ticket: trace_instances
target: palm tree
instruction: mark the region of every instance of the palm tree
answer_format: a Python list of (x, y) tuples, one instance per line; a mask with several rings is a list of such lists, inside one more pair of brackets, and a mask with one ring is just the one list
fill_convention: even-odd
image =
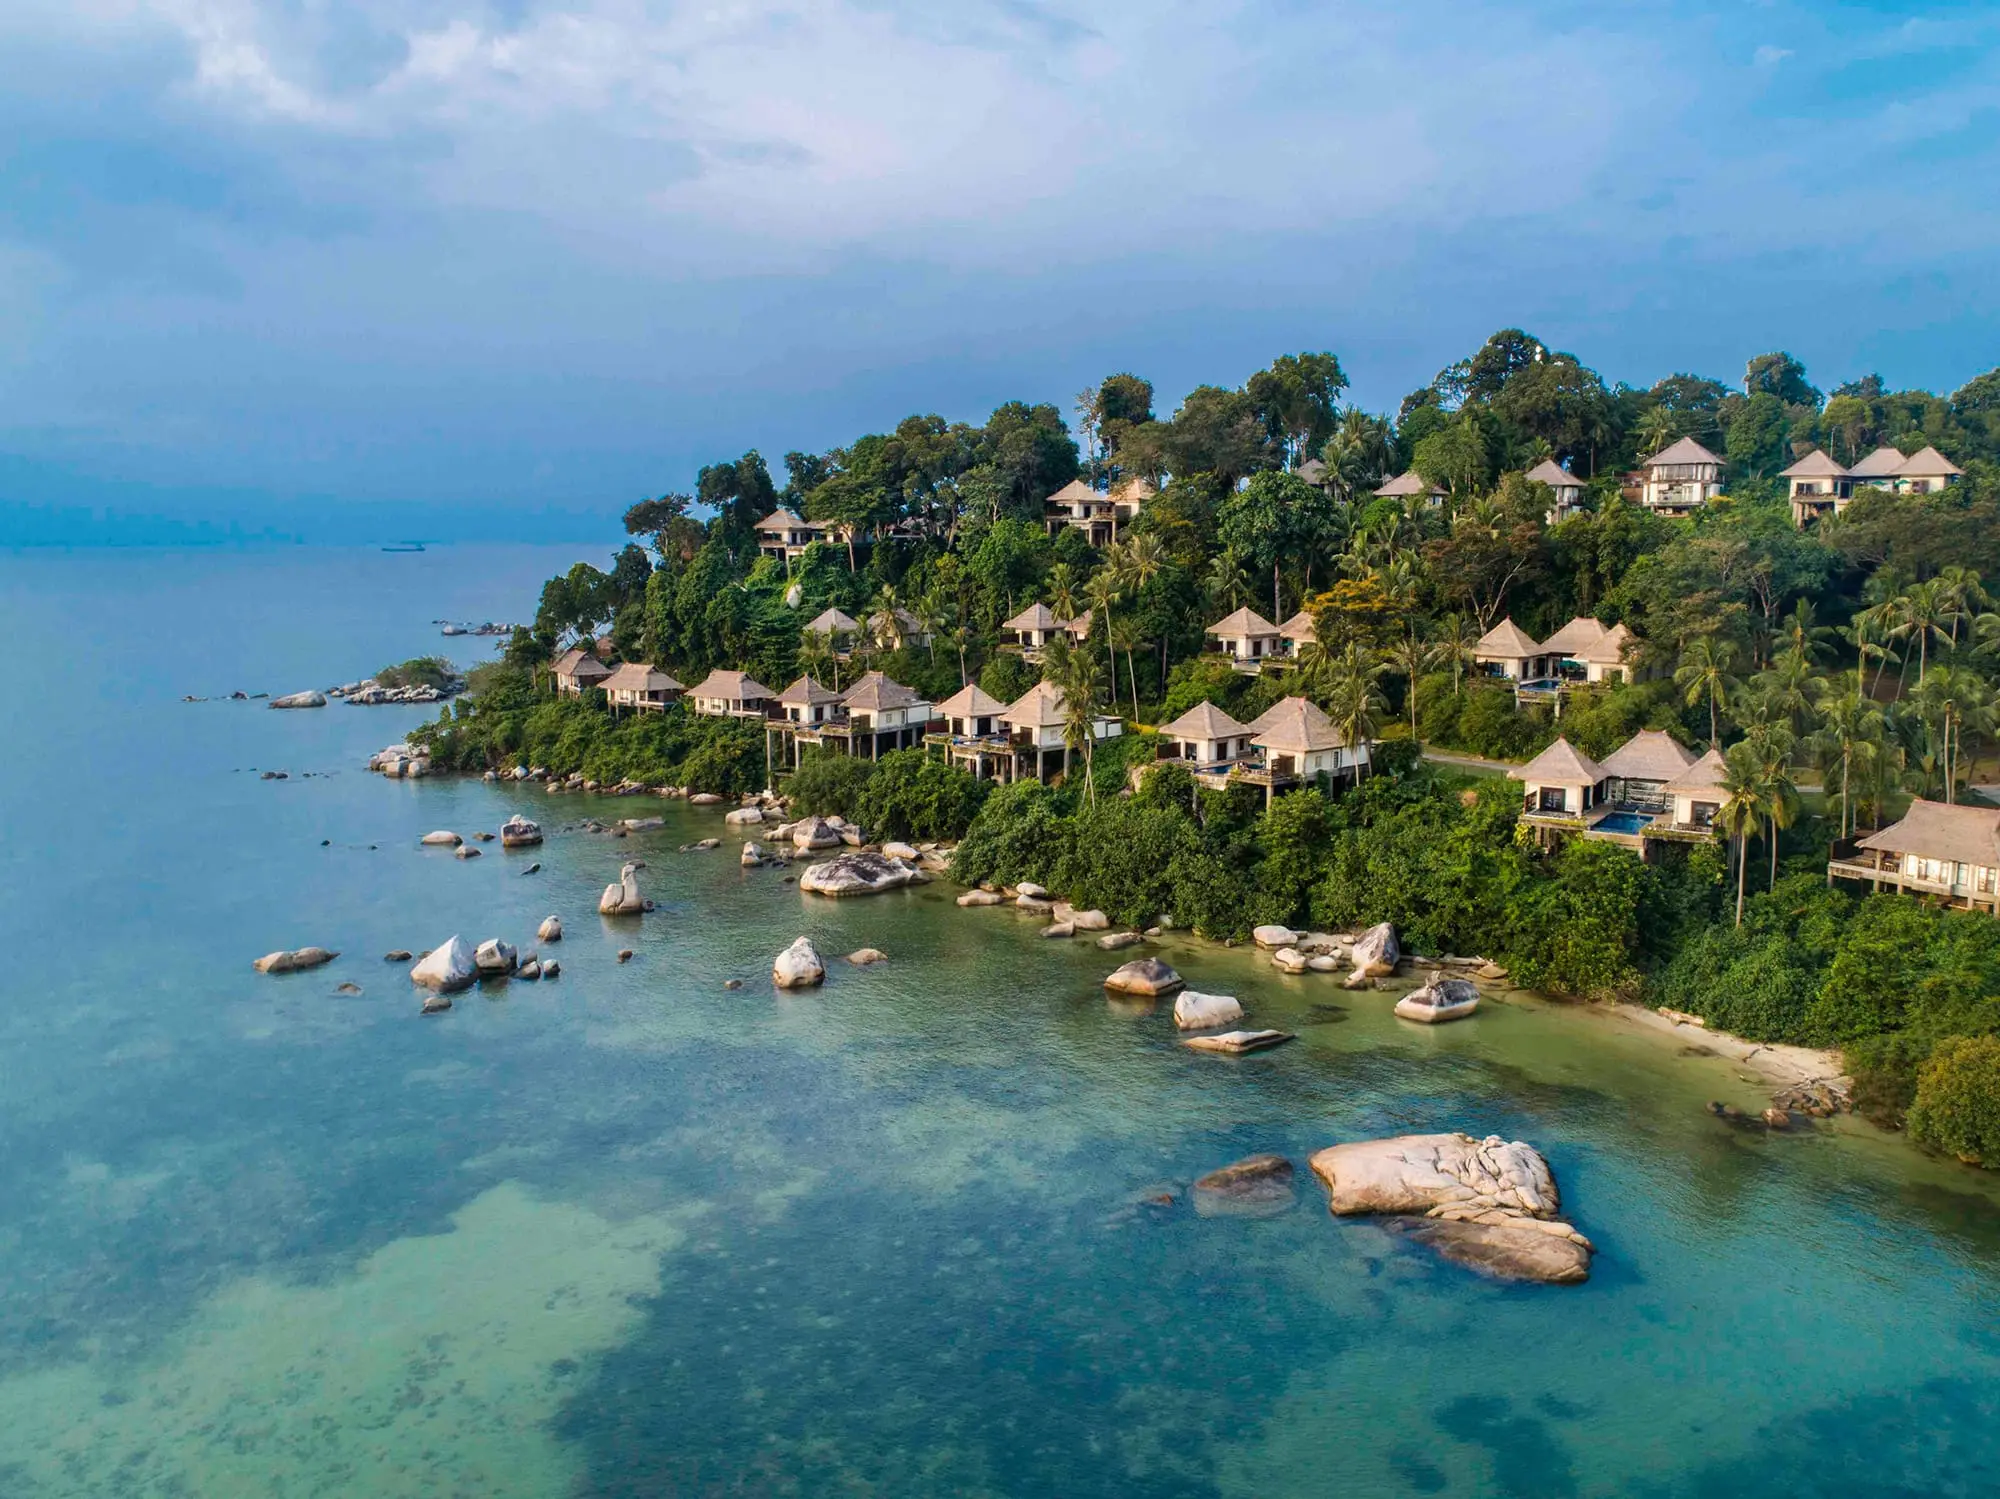
[(1099, 713), (1102, 684), (1095, 659), (1087, 648), (1070, 648), (1065, 644), (1061, 650), (1052, 650), (1045, 659), (1045, 679), (1054, 683), (1062, 693), (1064, 704), (1064, 766), (1067, 780), (1072, 750), (1080, 746), (1085, 760), (1085, 799), (1094, 805), (1095, 797), (1094, 778), (1092, 774), (1096, 719)]
[(1111, 690), (1114, 701), (1116, 696), (1116, 644), (1113, 637), (1113, 605), (1123, 597), (1115, 558), (1116, 552), (1114, 547), (1114, 560), (1108, 563), (1090, 578), (1083, 591), (1085, 600), (1093, 611), (1093, 622), (1100, 618), (1104, 624), (1107, 653), (1111, 668)]
[(902, 648), (906, 627), (903, 609), (896, 586), (883, 582), (870, 605), (866, 626), (873, 639), (884, 649), (896, 652)]
[(1435, 642), (1422, 639), (1413, 632), (1400, 639), (1389, 653), (1389, 664), (1406, 678), (1411, 737), (1413, 744), (1418, 738), (1418, 684), (1422, 676), (1442, 664), (1444, 649)]
[(1761, 769), (1762, 808), (1768, 832), (1769, 854), (1769, 888), (1775, 887), (1778, 856), (1779, 832), (1794, 821), (1800, 805), (1791, 765), (1795, 737), (1781, 724), (1771, 724), (1746, 742), (1753, 748)]
[(913, 599), (906, 607), (917, 633), (925, 637), (929, 661), (934, 665), (936, 637), (943, 629), (947, 614), (945, 597), (941, 588), (935, 586)]
[(1437, 639), (1440, 650), (1449, 661), (1452, 669), (1454, 697), (1461, 691), (1463, 667), (1470, 660), (1478, 638), (1470, 622), (1462, 613), (1453, 612), (1443, 616), (1438, 622), (1439, 630)]
[[(1124, 544), (1120, 566), (1122, 580), (1135, 602), (1142, 596), (1149, 585), (1165, 571), (1170, 560), (1165, 545), (1158, 536), (1150, 532), (1140, 532), (1129, 537)], [(1166, 682), (1167, 670), (1166, 657), (1169, 631), (1160, 628), (1158, 642), (1160, 649), (1159, 677), (1162, 684)], [(1131, 664), (1128, 657), (1128, 675)]]
[(1810, 663), (1816, 663), (1830, 651), (1837, 633), (1833, 628), (1817, 624), (1815, 608), (1811, 601), (1801, 598), (1795, 604), (1793, 611), (1781, 622), (1780, 639), (1787, 650), (1798, 653)]
[(1231, 612), (1248, 601), (1250, 591), (1247, 573), (1240, 553), (1232, 548), (1225, 548), (1212, 559), (1204, 579), (1204, 590), (1215, 607), (1225, 612)]
[(1732, 693), (1736, 680), (1732, 674), (1739, 654), (1734, 642), (1714, 636), (1701, 636), (1690, 642), (1683, 651), (1681, 663), (1674, 673), (1674, 682), (1685, 690), (1685, 703), (1692, 708), (1707, 700), (1711, 721), (1711, 748), (1719, 749), (1719, 712), (1721, 703)]
[(1050, 610), (1058, 622), (1067, 623), (1079, 613), (1078, 600), (1080, 591), (1074, 568), (1066, 562), (1058, 562), (1052, 566), (1046, 580)]
[(965, 621), (961, 620), (950, 625), (944, 633), (948, 644), (955, 649), (960, 667), (961, 687), (968, 685), (969, 679), (966, 664), (966, 653), (972, 638), (972, 631)]
[(1881, 708), (1862, 691), (1859, 669), (1823, 686), (1817, 706), (1821, 727), (1812, 740), (1824, 775), (1839, 772), (1841, 795), (1840, 837), (1847, 837), (1851, 826), (1852, 784), (1859, 760), (1879, 746), (1884, 723)]
[(826, 680), (829, 673), (833, 675), (837, 690), (838, 657), (830, 632), (807, 631), (802, 639), (798, 654), (799, 664), (803, 673), (815, 680)]
[(1128, 614), (1119, 618), (1115, 627), (1111, 631), (1112, 642), (1115, 648), (1124, 652), (1126, 658), (1128, 683), (1133, 709), (1133, 718), (1136, 723), (1139, 716), (1139, 706), (1133, 657), (1135, 649), (1144, 642), (1138, 621)]
[(1656, 405), (1645, 413), (1638, 422), (1636, 432), (1641, 457), (1648, 457), (1664, 449), (1679, 435), (1674, 413), (1664, 406)]
[[(1387, 708), (1379, 689), (1379, 681), (1388, 669), (1387, 663), (1381, 661), (1360, 641), (1351, 639), (1332, 663), (1329, 716), (1354, 749), (1373, 742), (1380, 712)], [(1363, 774), (1357, 756), (1357, 779)]]
[(1742, 922), (1747, 872), (1747, 839), (1757, 829), (1763, 817), (1763, 767), (1752, 745), (1744, 743), (1734, 746), (1724, 757), (1724, 769), (1721, 786), (1725, 799), (1715, 818), (1725, 835), (1734, 839), (1737, 845), (1738, 889), (1735, 912), (1735, 925), (1740, 928)]
[(1897, 623), (1891, 632), (1899, 638), (1914, 634), (1919, 648), (1919, 688), (1923, 685), (1927, 672), (1928, 646), (1933, 637), (1941, 643), (1949, 642), (1946, 625), (1948, 619), (1955, 619), (1946, 590), (1935, 580), (1912, 585), (1897, 601)]
[(1942, 567), (1935, 580), (1948, 608), (1950, 643), (1955, 647), (1957, 643), (1957, 632), (1961, 620), (1968, 620), (1990, 601), (1982, 585), (1981, 574), (1960, 564)]

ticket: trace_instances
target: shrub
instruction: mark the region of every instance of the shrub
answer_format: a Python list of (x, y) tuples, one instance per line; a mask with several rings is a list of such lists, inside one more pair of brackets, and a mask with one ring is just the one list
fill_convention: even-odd
[(1970, 1163), (2000, 1166), (2000, 1036), (1968, 1036), (1942, 1040), (1920, 1071), (1915, 1096), (1908, 1115), (1910, 1134), (1918, 1141), (1941, 1148)]
[(1057, 866), (1072, 836), (1069, 813), (1073, 801), (1070, 794), (1034, 780), (1022, 780), (998, 789), (988, 797), (957, 848), (952, 865), (953, 879), (970, 886), (988, 881), (1013, 884), (1025, 879), (1053, 885)]
[(455, 674), (451, 662), (437, 655), (410, 659), (399, 665), (384, 667), (375, 674), (375, 679), (380, 685), (389, 688), (428, 686), (441, 689), (454, 679)]
[(1011, 704), (1028, 691), (1039, 679), (1039, 671), (1025, 662), (1020, 656), (1012, 653), (999, 653), (989, 660), (980, 673), (979, 684), (983, 691), (1004, 704)]
[(898, 751), (882, 758), (867, 781), (858, 802), (858, 821), (878, 838), (953, 840), (963, 837), (991, 792), (991, 782), (978, 780), (962, 769), (934, 758), (921, 749)]
[(812, 750), (803, 755), (798, 767), (787, 780), (785, 788), (792, 814), (803, 816), (837, 816), (860, 821), (864, 793), (876, 768), (872, 762), (858, 757), (825, 750)]
[(1170, 872), (1176, 855), (1200, 851), (1200, 841), (1192, 820), (1178, 809), (1135, 805), (1125, 799), (1102, 800), (1075, 817), (1068, 842), (1050, 883), (1079, 908), (1100, 908), (1114, 919), (1140, 926), (1172, 913), (1177, 894)]

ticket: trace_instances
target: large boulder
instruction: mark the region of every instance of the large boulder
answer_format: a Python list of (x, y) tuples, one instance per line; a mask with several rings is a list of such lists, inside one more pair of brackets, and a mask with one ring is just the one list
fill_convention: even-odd
[(1184, 1038), (1182, 1044), (1193, 1049), (1233, 1055), (1266, 1049), (1284, 1044), (1295, 1038), (1293, 1034), (1273, 1029), (1258, 1030), (1240, 1030), (1211, 1035), (1197, 1035)]
[(884, 843), (881, 850), (885, 856), (915, 863), (922, 857), (918, 849), (906, 842), (892, 840)]
[(1396, 933), (1392, 923), (1384, 922), (1369, 929), (1356, 939), (1351, 953), (1352, 979), (1362, 979), (1387, 976), (1393, 973), (1401, 956)]
[(1330, 1211), (1336, 1215), (1391, 1214), (1418, 1220), (1401, 1226), (1454, 1261), (1498, 1278), (1567, 1283), (1587, 1279), (1592, 1246), (1560, 1214), (1560, 1198), (1545, 1159), (1531, 1146), (1490, 1136), (1480, 1141), (1462, 1133), (1403, 1136), (1327, 1147), (1312, 1157), (1312, 1168), (1327, 1188)]
[(410, 977), (414, 983), (444, 994), (452, 993), (470, 986), (479, 975), (473, 947), (460, 936), (454, 935), (444, 944), (430, 952), (410, 969)]
[(1108, 930), (1110, 924), (1108, 916), (1103, 911), (1092, 909), (1074, 913), (1070, 919), (1075, 930), (1082, 932), (1100, 932)]
[(280, 950), (265, 955), (254, 962), (253, 967), (259, 973), (276, 974), (307, 970), (325, 965), (339, 956), (338, 952), (314, 945), (294, 950)]
[(1400, 1018), (1426, 1024), (1442, 1023), (1471, 1015), (1480, 1003), (1479, 991), (1471, 981), (1461, 978), (1441, 977), (1433, 980), (1430, 984), (1403, 997), (1394, 1007), (1394, 1013)]
[(1272, 1217), (1288, 1211), (1295, 1203), (1293, 1163), (1281, 1155), (1263, 1154), (1240, 1160), (1195, 1180), (1192, 1196), (1195, 1213), (1202, 1217)]
[(544, 919), (537, 930), (537, 939), (544, 943), (552, 943), (561, 942), (563, 935), (562, 924), (558, 916), (553, 914)]
[(1184, 1030), (1214, 1029), (1242, 1020), (1244, 1013), (1241, 1004), (1232, 996), (1209, 994), (1186, 989), (1175, 999), (1174, 1016), (1177, 1027)]
[(514, 946), (496, 938), (490, 938), (479, 944), (475, 951), (474, 958), (475, 965), (481, 977), (504, 976), (513, 973), (519, 965), (518, 951)]
[(718, 804), (724, 799), (716, 793), (701, 792), (690, 795), (687, 800), (691, 806), (708, 806)]
[(1000, 905), (1004, 899), (998, 892), (975, 889), (957, 896), (956, 905), (966, 908)]
[(1298, 936), (1291, 928), (1272, 924), (1260, 925), (1253, 929), (1252, 937), (1257, 946), (1267, 949), (1278, 949), (1294, 946)]
[(419, 843), (424, 846), (449, 847), (457, 848), (463, 841), (461, 836), (450, 830), (436, 830), (423, 835)]
[(872, 852), (854, 851), (809, 867), (799, 879), (799, 890), (835, 897), (870, 895), (900, 888), (917, 880), (920, 874), (913, 865)]
[(751, 825), (763, 823), (765, 819), (763, 811), (755, 806), (739, 807), (725, 815), (725, 822), (734, 825)]
[(769, 852), (764, 845), (754, 840), (744, 842), (739, 860), (742, 867), (750, 868), (759, 867), (770, 857)]
[(1272, 954), (1272, 964), (1284, 973), (1297, 974), (1307, 971), (1309, 960), (1295, 948), (1285, 945)]
[(825, 975), (823, 963), (809, 939), (802, 935), (773, 961), (773, 982), (779, 988), (811, 987), (823, 982)]
[(1184, 979), (1160, 958), (1149, 956), (1124, 964), (1104, 980), (1104, 987), (1112, 992), (1155, 998), (1174, 993), (1184, 987)]
[(1096, 944), (1101, 950), (1115, 951), (1140, 943), (1143, 939), (1138, 932), (1128, 931), (1106, 933), (1098, 938)]
[(622, 865), (619, 882), (606, 887), (600, 899), (599, 912), (604, 915), (634, 915), (642, 913), (647, 907), (637, 881), (636, 871), (644, 866), (642, 861)]
[(273, 709), (296, 709), (325, 707), (328, 699), (323, 693), (315, 690), (310, 690), (269, 699), (268, 706)]
[(796, 851), (807, 852), (842, 847), (841, 833), (824, 818), (810, 817), (795, 824), (792, 831), (791, 840)]
[(503, 848), (513, 848), (535, 846), (543, 843), (543, 834), (538, 824), (522, 815), (514, 814), (500, 828), (500, 838)]

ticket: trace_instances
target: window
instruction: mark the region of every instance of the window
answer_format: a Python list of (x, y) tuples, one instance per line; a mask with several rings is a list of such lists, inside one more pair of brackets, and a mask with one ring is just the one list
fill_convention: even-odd
[(1544, 813), (1561, 813), (1566, 811), (1566, 792), (1564, 788), (1546, 786), (1539, 788), (1538, 810)]

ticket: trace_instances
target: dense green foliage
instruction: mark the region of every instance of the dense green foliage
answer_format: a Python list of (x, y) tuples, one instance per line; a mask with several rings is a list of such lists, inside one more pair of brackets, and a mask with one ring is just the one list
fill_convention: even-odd
[(442, 689), (455, 679), (456, 674), (450, 661), (437, 655), (410, 659), (397, 665), (387, 666), (376, 672), (374, 679), (381, 686), (392, 689), (408, 687), (425, 686)]
[(1952, 1038), (1941, 1042), (1921, 1071), (1908, 1119), (1913, 1138), (1947, 1151), (1966, 1161), (2000, 1167), (2000, 1037), (1985, 1035)]

